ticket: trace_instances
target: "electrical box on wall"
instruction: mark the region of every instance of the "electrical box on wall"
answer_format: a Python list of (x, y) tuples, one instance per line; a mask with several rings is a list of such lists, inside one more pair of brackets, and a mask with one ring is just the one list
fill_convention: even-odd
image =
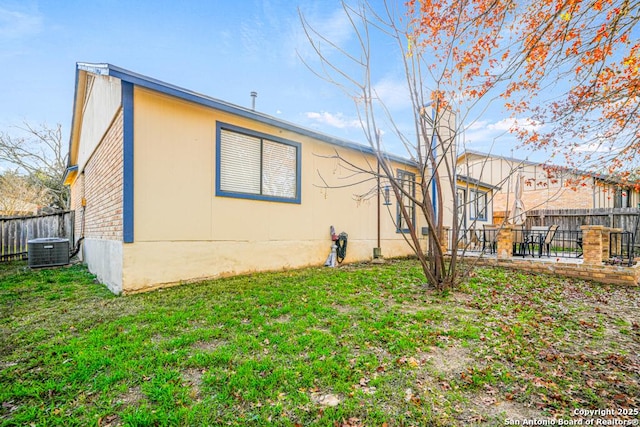
[(38, 267), (59, 266), (69, 264), (69, 240), (61, 238), (40, 238), (36, 239), (28, 240), (28, 263), (29, 267)]

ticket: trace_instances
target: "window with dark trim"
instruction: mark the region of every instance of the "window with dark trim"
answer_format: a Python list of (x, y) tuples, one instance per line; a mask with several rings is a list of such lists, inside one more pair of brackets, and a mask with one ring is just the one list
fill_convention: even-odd
[(466, 190), (461, 187), (456, 187), (456, 193), (458, 212), (458, 220), (462, 229), (466, 228), (466, 222), (467, 218), (466, 211)]
[(630, 207), (630, 194), (629, 190), (623, 188), (619, 188), (615, 190), (614, 204), (614, 208), (625, 208)]
[(487, 221), (487, 193), (482, 191), (469, 189), (469, 194), (469, 216), (471, 220), (476, 220)]
[(217, 129), (216, 156), (216, 195), (221, 196), (294, 203), (300, 203), (300, 181), (301, 161), (300, 144), (227, 124), (218, 123)]
[(397, 207), (397, 232), (409, 232), (409, 226), (406, 220), (403, 216), (401, 206), (404, 206), (412, 225), (415, 226), (415, 203), (413, 199), (415, 196), (415, 174), (402, 170), (397, 170), (397, 176), (398, 182), (401, 188), (404, 190), (402, 194), (401, 199)]

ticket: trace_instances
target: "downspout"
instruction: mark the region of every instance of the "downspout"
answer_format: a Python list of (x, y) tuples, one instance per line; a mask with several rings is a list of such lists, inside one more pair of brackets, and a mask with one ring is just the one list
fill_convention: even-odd
[(380, 163), (378, 158), (377, 167), (377, 189), (378, 187), (377, 196), (377, 248), (381, 249), (381, 206), (380, 193), (381, 189), (380, 184)]
[(376, 155), (377, 163), (377, 245), (374, 249), (373, 258), (376, 259), (382, 259), (381, 242), (381, 201), (380, 194), (381, 190), (380, 181), (380, 132), (378, 129), (376, 132), (376, 145), (377, 151)]
[(74, 248), (70, 255), (70, 259), (74, 257), (80, 252), (82, 242), (85, 238), (85, 221), (86, 213), (85, 215), (86, 207), (86, 201), (85, 197), (82, 197), (81, 202), (81, 213), (82, 217), (80, 225), (81, 227), (80, 233), (81, 235), (76, 243)]

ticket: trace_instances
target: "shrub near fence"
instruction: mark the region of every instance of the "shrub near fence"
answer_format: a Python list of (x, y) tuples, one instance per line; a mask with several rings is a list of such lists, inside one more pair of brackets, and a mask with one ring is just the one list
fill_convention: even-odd
[(27, 252), (28, 241), (36, 238), (57, 237), (69, 239), (70, 245), (74, 244), (74, 211), (65, 211), (57, 213), (33, 216), (15, 217), (0, 217), (0, 261), (20, 259), (26, 258)]

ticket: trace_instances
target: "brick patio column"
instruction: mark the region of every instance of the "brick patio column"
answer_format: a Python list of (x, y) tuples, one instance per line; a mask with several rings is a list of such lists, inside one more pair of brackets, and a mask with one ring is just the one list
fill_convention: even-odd
[[(588, 226), (581, 226), (583, 238), (583, 254), (584, 264), (600, 265), (603, 261), (603, 239), (604, 227), (600, 225), (592, 225)], [(608, 251), (608, 243), (607, 245), (607, 253)]]
[(508, 224), (498, 230), (497, 237), (497, 259), (507, 259), (513, 257), (513, 226)]
[(442, 227), (441, 246), (443, 253), (447, 253), (449, 248), (449, 240), (453, 237), (451, 236), (450, 235), (450, 228), (452, 228), (448, 226), (444, 226)]
[(610, 233), (611, 233), (613, 229), (608, 227), (603, 227), (602, 234), (602, 260), (604, 261), (609, 259), (610, 257)]

